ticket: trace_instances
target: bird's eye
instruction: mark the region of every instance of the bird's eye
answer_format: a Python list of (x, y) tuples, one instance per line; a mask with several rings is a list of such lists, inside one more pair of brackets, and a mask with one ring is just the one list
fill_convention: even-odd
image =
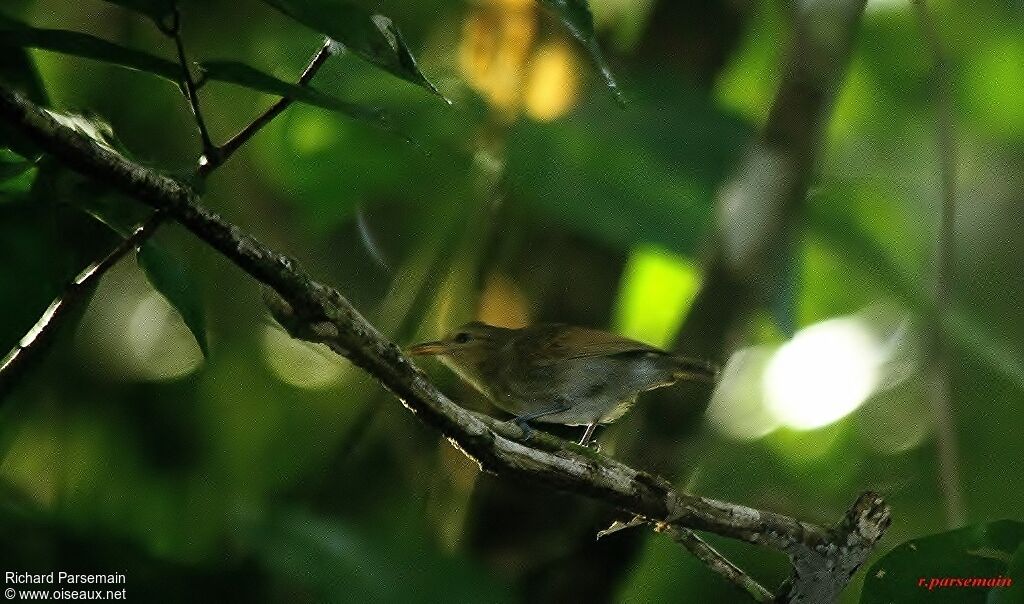
[(470, 339), (470, 334), (466, 332), (460, 332), (454, 336), (453, 340), (457, 343), (462, 344), (468, 342)]

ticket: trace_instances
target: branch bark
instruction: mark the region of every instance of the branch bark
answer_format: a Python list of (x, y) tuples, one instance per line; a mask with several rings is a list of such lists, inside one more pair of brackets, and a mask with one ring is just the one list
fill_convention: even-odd
[(790, 601), (831, 601), (840, 592), (886, 530), (890, 520), (889, 506), (873, 492), (863, 494), (840, 523), (828, 529), (777, 513), (678, 492), (666, 480), (560, 439), (538, 432), (528, 444), (521, 443), (519, 430), (495, 419), (465, 410), (448, 399), (390, 342), (385, 339), (339, 292), (313, 280), (294, 260), (267, 247), (198, 203), (198, 194), (183, 183), (135, 163), (59, 123), (33, 103), (0, 86), (0, 117), (70, 168), (97, 179), (161, 211), (265, 285), (268, 305), (279, 322), (296, 338), (325, 344), (373, 376), (424, 422), (436, 428), (487, 471), (523, 478), (595, 499), (644, 518), (670, 526), (707, 531), (785, 552), (793, 562), (794, 572), (787, 594)]

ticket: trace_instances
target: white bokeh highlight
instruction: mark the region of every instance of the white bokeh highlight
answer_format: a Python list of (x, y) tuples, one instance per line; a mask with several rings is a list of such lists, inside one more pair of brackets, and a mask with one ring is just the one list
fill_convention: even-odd
[(781, 424), (796, 429), (808, 430), (828, 425), (848, 415), (865, 402), (882, 384), (885, 366), (893, 350), (892, 342), (881, 338), (874, 329), (861, 318), (849, 317), (820, 322), (801, 330), (788, 342), (782, 345), (766, 366), (762, 380), (766, 408)]

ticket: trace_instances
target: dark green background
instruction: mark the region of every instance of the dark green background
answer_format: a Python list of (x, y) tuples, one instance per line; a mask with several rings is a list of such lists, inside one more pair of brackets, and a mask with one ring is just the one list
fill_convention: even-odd
[[(555, 598), (544, 573), (580, 555), (565, 533), (595, 533), (605, 525), (545, 523), (547, 505), (572, 510), (584, 503), (574, 496), (544, 497), (528, 484), (504, 490), (509, 516), (479, 493), (494, 484), (370, 379), (325, 350), (288, 341), (263, 309), (258, 285), (176, 226), (156, 237), (164, 268), (208, 341), (205, 358), (174, 308), (157, 295), (134, 259), (126, 259), (104, 279), (76, 331), (63, 333), (48, 357), (0, 409), (0, 570), (126, 571), (128, 596), (138, 601), (223, 600), (492, 602)], [(296, 104), (266, 128), (207, 182), (204, 202), (271, 246), (295, 256), (316, 278), (336, 286), (400, 345), (436, 335), (474, 315), (483, 290), (486, 316), (566, 321), (628, 331), (647, 317), (669, 317), (636, 333), (665, 343), (689, 308), (655, 276), (642, 287), (629, 277), (640, 258), (660, 258), (678, 272), (698, 275), (712, 235), (715, 194), (765, 120), (779, 77), (787, 27), (776, 3), (607, 1), (594, 3), (599, 39), (629, 102), (620, 108), (585, 54), (550, 15), (524, 2), (520, 18), (536, 27), (524, 53), (552, 46), (569, 49), (578, 92), (567, 112), (553, 121), (536, 121), (521, 107), (510, 113), (474, 91), (460, 62), (473, 14), (500, 29), (504, 12), (495, 5), (452, 1), (363, 3), (395, 20), (427, 76), (453, 104), (352, 56), (331, 60), (314, 81), (325, 94), (386, 109), (404, 137), (320, 108)], [(931, 57), (909, 3), (869, 2), (818, 160), (798, 243), (777, 280), (787, 295), (760, 311), (729, 348), (779, 345), (796, 329), (878, 308), (909, 323), (909, 341), (931, 329), (920, 304), (931, 286), (940, 196)], [(1024, 284), (1021, 273), (1024, 131), (1024, 38), (1018, 1), (931, 3), (950, 59), (959, 163), (952, 315), (943, 322), (967, 523), (1023, 516)], [(754, 439), (737, 439), (715, 422), (658, 428), (685, 441), (672, 482), (698, 493), (830, 524), (865, 489), (879, 490), (892, 505), (895, 519), (878, 552), (946, 528), (922, 352), (916, 351), (901, 379), (834, 424), (808, 431), (780, 428)], [(85, 206), (134, 222), (144, 215), (128, 200), (93, 195), (74, 175), (48, 178), (51, 194), (31, 196), (28, 187), (49, 168), (40, 166), (0, 186), (0, 347), (13, 347), (71, 276), (116, 243), (114, 233), (82, 212)], [(200, 146), (188, 105), (169, 81), (98, 62), (31, 50), (52, 108), (104, 118), (137, 161), (182, 175), (193, 168)], [(192, 59), (241, 61), (291, 83), (320, 44), (320, 36), (259, 2), (183, 2), (183, 32)], [(726, 601), (743, 596), (669, 540), (652, 533), (605, 597), (612, 601)], [(173, 45), (145, 17), (101, 0), (5, 2), (0, 13), (40, 27), (80, 31), (173, 60)], [(225, 141), (275, 99), (244, 88), (212, 81), (200, 93), (214, 141)], [(785, 577), (785, 562), (774, 553), (714, 540), (772, 589)], [(475, 409), (487, 406), (436, 364), (423, 363), (448, 394)], [(602, 437), (613, 455), (616, 442), (643, 442), (644, 429), (628, 419)], [(1, 46), (5, 73), (26, 73), (19, 51)], [(950, 547), (944, 572), (956, 572), (958, 549)], [(845, 599), (859, 599), (861, 576)]]

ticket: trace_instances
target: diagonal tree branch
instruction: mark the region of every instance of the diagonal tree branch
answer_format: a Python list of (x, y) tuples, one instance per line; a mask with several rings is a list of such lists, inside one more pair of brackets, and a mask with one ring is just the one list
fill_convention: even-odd
[(667, 481), (571, 443), (540, 433), (527, 444), (522, 443), (519, 430), (495, 419), (463, 409), (444, 396), (397, 348), (387, 340), (337, 291), (313, 280), (293, 259), (268, 248), (198, 203), (198, 194), (183, 183), (135, 163), (59, 123), (33, 103), (0, 86), (0, 117), (70, 168), (97, 179), (163, 212), (266, 286), (266, 298), (273, 314), (294, 337), (324, 344), (362, 368), (395, 394), (410, 411), (438, 430), (487, 471), (523, 478), (596, 499), (644, 518), (670, 526), (707, 531), (781, 551), (792, 560), (794, 571), (786, 592), (786, 601), (833, 602), (882, 536), (891, 520), (889, 506), (875, 493), (863, 493), (841, 522), (828, 529), (777, 513), (675, 491)]
[(136, 249), (152, 236), (167, 216), (162, 212), (157, 210), (106, 256), (81, 272), (50, 305), (39, 320), (9, 353), (0, 362), (0, 404), (4, 401), (10, 392), (49, 346), (65, 319), (78, 305), (87, 301), (90, 293), (105, 273), (122, 258)]

